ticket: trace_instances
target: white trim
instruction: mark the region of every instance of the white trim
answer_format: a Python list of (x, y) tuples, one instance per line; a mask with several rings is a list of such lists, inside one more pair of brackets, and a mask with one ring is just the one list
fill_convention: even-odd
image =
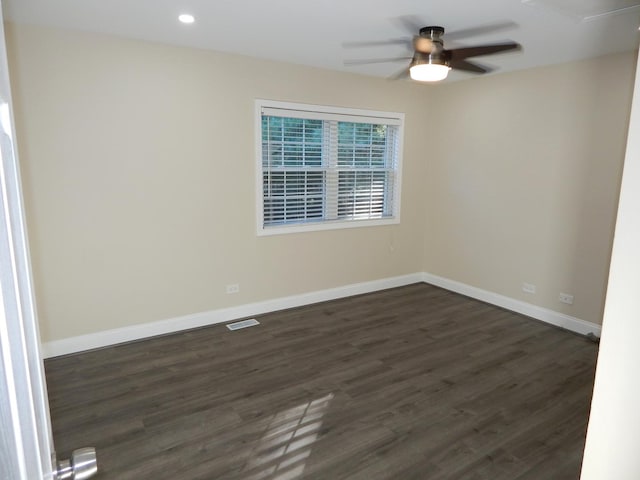
[(407, 275), (354, 284), (313, 292), (205, 312), (169, 319), (125, 327), (48, 342), (41, 345), (44, 359), (146, 338), (154, 336), (178, 332), (184, 330), (228, 322), (239, 319), (291, 308), (392, 288), (422, 282), (422, 273), (416, 273)]
[(600, 338), (601, 329), (600, 325), (525, 302), (469, 285), (425, 272), (422, 275), (422, 281), (463, 295), (525, 315), (544, 322), (553, 325), (584, 335), (591, 333)]
[(281, 225), (264, 227), (256, 234), (259, 236), (266, 236), (296, 233), (312, 232), (329, 230), (355, 228), (370, 227), (378, 227), (400, 223), (399, 214), (394, 217), (385, 217), (377, 219), (336, 220), (334, 221), (329, 220), (299, 224)]
[(226, 308), (115, 329), (48, 342), (42, 345), (43, 356), (47, 358), (79, 352), (200, 327), (218, 324), (286, 309), (407, 285), (422, 282), (427, 283), (489, 303), (583, 335), (592, 333), (599, 337), (601, 329), (599, 325), (459, 282), (423, 272), (347, 285), (339, 287)]
[(40, 340), (33, 293), (32, 276), (28, 245), (15, 130), (2, 10), (0, 4), (0, 446), (0, 477), (18, 479), (53, 479), (52, 462), (54, 450), (43, 364), (40, 351)]
[(265, 110), (270, 115), (277, 114), (278, 111), (284, 111), (281, 116), (302, 115), (307, 115), (299, 118), (319, 118), (321, 119), (332, 118), (336, 115), (341, 115), (352, 119), (348, 121), (356, 121), (359, 119), (365, 119), (367, 124), (377, 120), (385, 120), (394, 125), (399, 125), (403, 123), (404, 119), (404, 113), (351, 108), (347, 107), (332, 106), (312, 104), (288, 102), (264, 99), (256, 99), (256, 105), (260, 105), (260, 116)]

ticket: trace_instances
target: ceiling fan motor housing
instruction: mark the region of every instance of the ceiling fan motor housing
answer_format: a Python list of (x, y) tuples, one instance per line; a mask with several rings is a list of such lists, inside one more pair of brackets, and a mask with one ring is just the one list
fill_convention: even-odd
[(423, 37), (429, 38), (432, 40), (438, 40), (444, 34), (445, 30), (443, 27), (437, 26), (427, 26), (419, 29), (419, 35)]
[(430, 47), (428, 50), (420, 51), (416, 49), (411, 65), (426, 64), (436, 64), (449, 66), (449, 59), (444, 50), (443, 41), (441, 37), (445, 31), (443, 27), (437, 26), (427, 26), (419, 29), (419, 36), (430, 41)]

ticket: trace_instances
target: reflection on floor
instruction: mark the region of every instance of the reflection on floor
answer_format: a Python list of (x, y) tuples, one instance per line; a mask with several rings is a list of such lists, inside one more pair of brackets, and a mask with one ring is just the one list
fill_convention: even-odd
[(275, 415), (251, 456), (245, 470), (247, 480), (293, 480), (299, 478), (303, 473), (307, 457), (311, 454), (311, 449), (318, 436), (322, 423), (322, 418), (334, 394), (330, 394), (323, 397), (281, 412)]

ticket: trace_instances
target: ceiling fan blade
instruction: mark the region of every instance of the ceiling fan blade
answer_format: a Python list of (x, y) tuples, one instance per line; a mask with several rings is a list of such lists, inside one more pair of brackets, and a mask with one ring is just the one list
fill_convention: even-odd
[(412, 38), (395, 38), (393, 39), (384, 40), (378, 41), (361, 41), (343, 42), (342, 45), (343, 48), (353, 48), (374, 47), (378, 46), (399, 45), (404, 45), (410, 48), (412, 44)]
[(407, 67), (408, 68), (404, 68), (401, 70), (388, 77), (389, 80), (398, 80), (409, 77), (409, 68)]
[(517, 27), (516, 23), (512, 21), (506, 21), (504, 22), (498, 22), (477, 27), (453, 31), (451, 32), (445, 32), (445, 41), (457, 40), (469, 37), (484, 35), (511, 29)]
[(404, 30), (411, 35), (415, 35), (425, 24), (420, 18), (414, 15), (405, 15), (392, 19), (392, 22)]
[(488, 67), (475, 63), (465, 60), (453, 60), (449, 62), (451, 69), (459, 70), (481, 74), (488, 73), (495, 69)]
[(504, 52), (512, 50), (520, 50), (522, 46), (514, 42), (508, 42), (506, 43), (469, 47), (447, 50), (451, 60), (462, 60), (467, 58), (492, 54)]
[(394, 57), (390, 58), (365, 59), (344, 60), (344, 66), (352, 66), (373, 64), (386, 63), (404, 61), (408, 61), (412, 59), (412, 57)]

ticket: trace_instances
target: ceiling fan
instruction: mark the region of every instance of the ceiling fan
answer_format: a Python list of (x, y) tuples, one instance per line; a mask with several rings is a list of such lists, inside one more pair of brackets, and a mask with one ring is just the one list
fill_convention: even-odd
[[(409, 76), (413, 80), (424, 82), (431, 82), (443, 80), (447, 77), (450, 69), (460, 70), (480, 74), (484, 74), (494, 70), (490, 67), (469, 61), (469, 58), (522, 49), (521, 45), (515, 42), (508, 42), (450, 49), (445, 49), (442, 37), (446, 30), (440, 26), (426, 26), (419, 29), (418, 34), (411, 39), (405, 39), (376, 42), (354, 42), (342, 44), (346, 47), (356, 47), (404, 43), (408, 43), (414, 50), (413, 56), (378, 59), (355, 60), (345, 61), (345, 65), (359, 65), (400, 61), (410, 61), (409, 66), (391, 77), (396, 79)], [(477, 28), (458, 33), (456, 36), (477, 34), (514, 25), (511, 23)]]

